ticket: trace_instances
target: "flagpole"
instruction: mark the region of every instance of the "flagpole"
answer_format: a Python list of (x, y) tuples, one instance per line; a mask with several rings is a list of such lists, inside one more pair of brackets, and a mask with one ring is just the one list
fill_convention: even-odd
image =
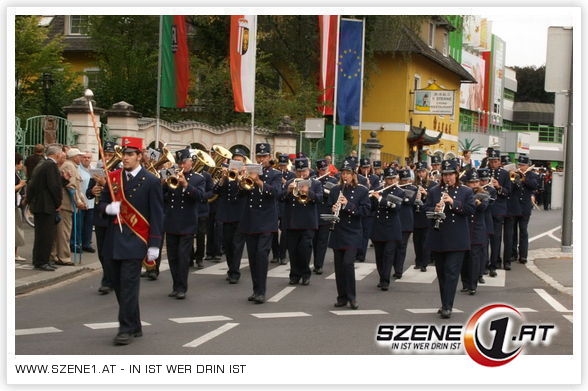
[(156, 123), (156, 139), (154, 149), (159, 149), (160, 131), (160, 116), (161, 82), (161, 61), (162, 55), (161, 51), (162, 43), (162, 28), (163, 22), (162, 24), (163, 15), (160, 15), (159, 28), (159, 38), (158, 61), (158, 65), (157, 88), (157, 92)]
[(337, 24), (336, 45), (335, 68), (334, 94), (333, 109), (333, 120), (332, 143), (332, 147), (331, 151), (332, 157), (332, 164), (336, 166), (336, 128), (337, 106), (337, 98), (338, 70), (339, 46), (340, 24), (341, 15), (337, 15)]
[[(253, 94), (251, 116), (251, 123), (250, 146), (250, 158), (252, 162), (255, 162), (254, 158), (255, 154), (254, 134), (255, 102), (255, 95), (256, 73), (256, 49), (255, 51), (255, 55), (253, 59)], [(255, 30), (252, 35), (255, 37), (255, 50), (257, 47), (257, 15), (255, 15)]]
[(365, 46), (365, 17), (363, 18), (362, 45), (362, 54), (361, 75), (360, 96), (359, 119), (359, 126), (358, 133), (359, 131), (358, 144), (358, 159), (361, 159), (362, 143), (362, 125), (363, 103), (363, 96), (364, 78)]

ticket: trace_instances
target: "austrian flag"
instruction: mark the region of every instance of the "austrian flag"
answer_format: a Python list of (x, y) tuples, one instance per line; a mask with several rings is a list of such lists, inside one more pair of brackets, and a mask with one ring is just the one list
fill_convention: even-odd
[(230, 62), (231, 78), (235, 111), (253, 113), (255, 96), (256, 43), (257, 15), (231, 15), (230, 45)]

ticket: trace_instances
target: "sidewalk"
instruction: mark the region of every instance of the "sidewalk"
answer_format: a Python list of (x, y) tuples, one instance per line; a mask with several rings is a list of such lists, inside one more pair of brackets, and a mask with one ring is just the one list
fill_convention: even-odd
[(573, 253), (563, 253), (560, 248), (545, 248), (541, 249), (529, 250), (528, 259), (526, 267), (538, 277), (555, 289), (561, 292), (569, 295), (573, 295)]

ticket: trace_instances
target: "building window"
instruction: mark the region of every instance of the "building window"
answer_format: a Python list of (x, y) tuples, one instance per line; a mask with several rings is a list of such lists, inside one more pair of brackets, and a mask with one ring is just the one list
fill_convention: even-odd
[(445, 56), (447, 56), (449, 51), (449, 41), (448, 34), (449, 33), (445, 32), (443, 34), (443, 41), (442, 54)]
[(89, 19), (88, 15), (70, 15), (69, 18), (69, 35), (88, 35)]
[(99, 72), (100, 72), (99, 68), (85, 68), (84, 71), (83, 82), (84, 88), (94, 89), (97, 87), (99, 78)]
[(538, 141), (541, 142), (562, 143), (563, 139), (563, 128), (559, 128), (547, 126), (540, 125), (538, 126), (539, 134)]
[(421, 79), (420, 75), (415, 74), (414, 79), (414, 89), (415, 91), (421, 88)]
[(430, 22), (429, 25), (428, 44), (431, 48), (434, 48), (435, 28), (435, 24), (432, 22)]

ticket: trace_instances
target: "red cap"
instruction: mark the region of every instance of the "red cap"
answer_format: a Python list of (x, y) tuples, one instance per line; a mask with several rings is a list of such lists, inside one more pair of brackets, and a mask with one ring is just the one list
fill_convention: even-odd
[(123, 149), (123, 152), (130, 152), (137, 151), (141, 152), (143, 149), (143, 140), (142, 138), (134, 137), (122, 137), (121, 145)]
[(296, 160), (296, 154), (290, 154), (288, 155), (289, 159), (293, 161), (295, 158)]

